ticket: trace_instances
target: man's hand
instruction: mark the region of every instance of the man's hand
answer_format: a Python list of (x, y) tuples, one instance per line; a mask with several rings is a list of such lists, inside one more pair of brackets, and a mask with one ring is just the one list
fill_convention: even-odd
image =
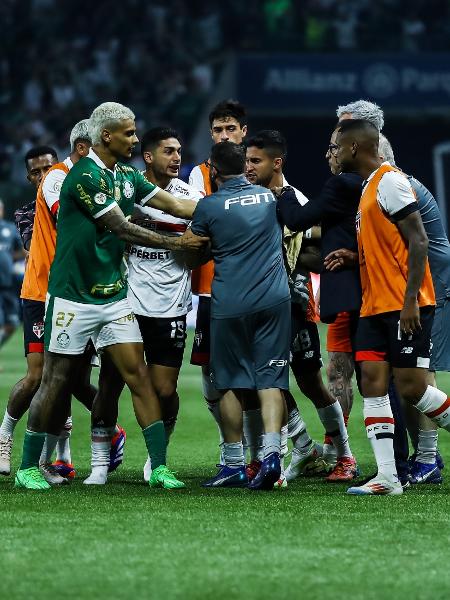
[(197, 236), (189, 228), (178, 240), (180, 245), (180, 249), (186, 252), (191, 252), (200, 251), (204, 250), (209, 241), (210, 241), (208, 237)]
[(289, 190), (293, 192), (294, 192), (294, 189), (290, 186), (279, 187), (275, 186), (276, 187), (270, 188), (272, 193), (273, 193), (276, 198), (279, 198), (285, 191)]
[(347, 267), (356, 267), (358, 264), (358, 253), (347, 249), (342, 248), (334, 251), (327, 255), (324, 260), (324, 265), (327, 271), (336, 271), (342, 268)]
[(419, 305), (416, 297), (412, 297), (405, 299), (403, 307), (400, 313), (400, 330), (402, 334), (408, 335), (413, 334), (417, 331), (421, 330), (420, 317)]

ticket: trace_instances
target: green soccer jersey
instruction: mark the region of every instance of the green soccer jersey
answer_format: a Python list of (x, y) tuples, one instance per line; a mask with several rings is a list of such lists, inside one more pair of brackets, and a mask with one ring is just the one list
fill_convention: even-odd
[(127, 218), (132, 214), (134, 204), (144, 204), (158, 192), (159, 188), (147, 181), (143, 175), (134, 167), (121, 163), (116, 164), (114, 171), (107, 168), (91, 148), (88, 156), (79, 160), (73, 167), (65, 179), (61, 189), (57, 228), (56, 254), (50, 271), (48, 291), (51, 295), (80, 303), (101, 304), (118, 301), (126, 297), (127, 289), (123, 271), (123, 259), (125, 244), (114, 234), (98, 226), (97, 219), (117, 205)]

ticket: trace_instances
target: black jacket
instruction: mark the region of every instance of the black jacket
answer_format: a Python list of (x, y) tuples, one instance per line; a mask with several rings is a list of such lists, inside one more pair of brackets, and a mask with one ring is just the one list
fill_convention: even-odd
[[(322, 235), (321, 246), (322, 258), (334, 250), (341, 248), (347, 248), (353, 251), (357, 251), (357, 244), (355, 224), (355, 218), (361, 195), (363, 178), (355, 173), (343, 173), (329, 179), (325, 184), (319, 197), (302, 206), (298, 202), (293, 192), (287, 191), (283, 193), (277, 204), (277, 208), (280, 221), (293, 231), (304, 231), (315, 225), (321, 224)], [(329, 323), (335, 320), (337, 313), (345, 311), (359, 311), (361, 303), (361, 289), (358, 269), (346, 269), (336, 272), (329, 272), (324, 269), (321, 273), (320, 314), (323, 322)]]

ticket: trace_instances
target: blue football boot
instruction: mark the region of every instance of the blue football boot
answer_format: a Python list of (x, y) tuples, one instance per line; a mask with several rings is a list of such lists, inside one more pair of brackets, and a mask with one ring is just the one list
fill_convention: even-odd
[(439, 484), (443, 481), (441, 473), (439, 468), (437, 462), (430, 464), (426, 464), (416, 461), (415, 461), (411, 467), (409, 477), (411, 484), (419, 484), (432, 483)]
[(274, 452), (265, 457), (263, 460), (259, 471), (252, 481), (248, 484), (248, 488), (254, 490), (272, 490), (275, 484), (280, 477), (281, 471), (280, 454)]
[(445, 465), (443, 458), (438, 450), (437, 449), (436, 456), (436, 462), (438, 467), (441, 471), (444, 469)]
[(207, 480), (200, 485), (207, 488), (224, 487), (247, 487), (248, 483), (247, 475), (245, 470), (245, 466), (231, 467), (219, 464), (220, 465), (216, 465), (219, 469), (218, 473), (212, 478)]

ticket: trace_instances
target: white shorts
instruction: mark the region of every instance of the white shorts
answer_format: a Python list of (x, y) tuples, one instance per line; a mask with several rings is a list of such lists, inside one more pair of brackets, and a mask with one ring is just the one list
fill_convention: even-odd
[(82, 355), (90, 337), (98, 349), (114, 344), (123, 343), (142, 343), (142, 339), (136, 318), (127, 299), (101, 305), (80, 303), (47, 295), (44, 331), (45, 339), (45, 349), (51, 352), (62, 354), (75, 355)]

